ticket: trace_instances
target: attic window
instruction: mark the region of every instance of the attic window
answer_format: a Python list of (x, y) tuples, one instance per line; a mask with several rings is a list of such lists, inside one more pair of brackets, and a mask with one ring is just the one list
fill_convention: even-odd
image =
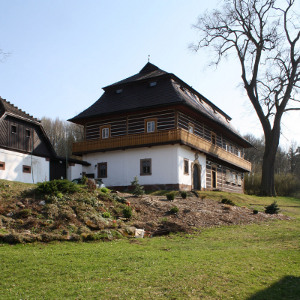
[(153, 87), (157, 85), (157, 82), (155, 80), (154, 82), (150, 82), (149, 85), (151, 87)]
[(122, 93), (123, 91), (123, 89), (117, 89), (116, 92), (118, 94)]

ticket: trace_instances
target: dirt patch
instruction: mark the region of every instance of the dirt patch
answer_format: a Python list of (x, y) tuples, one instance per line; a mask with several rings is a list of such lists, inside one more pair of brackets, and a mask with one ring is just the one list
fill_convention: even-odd
[[(195, 197), (189, 197), (185, 200), (177, 196), (173, 201), (169, 201), (163, 196), (153, 196), (133, 197), (129, 194), (122, 194), (131, 204), (135, 211), (136, 211), (134, 225), (145, 230), (150, 232), (154, 235), (161, 233), (180, 231), (185, 232), (191, 232), (194, 228), (228, 225), (232, 225), (256, 223), (266, 221), (272, 219), (277, 219), (286, 220), (290, 217), (281, 214), (275, 215), (266, 214), (262, 212), (258, 212), (257, 214), (253, 214), (253, 210), (244, 207), (232, 206), (208, 199), (202, 199)], [(174, 214), (170, 213), (171, 208), (175, 206), (178, 207), (178, 213)]]

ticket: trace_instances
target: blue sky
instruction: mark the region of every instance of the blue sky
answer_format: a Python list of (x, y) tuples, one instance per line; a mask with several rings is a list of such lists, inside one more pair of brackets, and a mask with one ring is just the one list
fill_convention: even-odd
[[(173, 73), (204, 95), (233, 118), (232, 124), (243, 134), (251, 133), (257, 136), (262, 136), (262, 130), (255, 114), (241, 86), (239, 66), (232, 60), (225, 62), (217, 69), (209, 67), (210, 53), (203, 51), (195, 53), (188, 49), (188, 44), (197, 41), (197, 34), (191, 25), (196, 22), (197, 16), (207, 10), (220, 6), (220, 0), (201, 1), (197, 0), (154, 0), (150, 1), (138, 0), (112, 0), (108, 1), (98, 0), (0, 0), (0, 49), (11, 54), (0, 65), (0, 95), (20, 108), (38, 118), (45, 116), (52, 118), (58, 117), (65, 120), (74, 116), (92, 104), (101, 96), (103, 87), (137, 73), (147, 62), (148, 54), (151, 62), (166, 71)], [(300, 145), (300, 113), (293, 112), (283, 119), (281, 143), (285, 146), (295, 139)]]

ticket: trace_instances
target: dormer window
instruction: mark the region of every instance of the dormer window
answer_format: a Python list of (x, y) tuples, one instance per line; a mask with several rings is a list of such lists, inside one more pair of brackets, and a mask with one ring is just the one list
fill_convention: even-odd
[(147, 133), (151, 133), (156, 131), (156, 121), (157, 123), (156, 119), (146, 119), (145, 122), (145, 130)]
[(100, 129), (101, 139), (106, 139), (110, 137), (110, 126), (108, 125), (104, 126), (103, 125)]
[(157, 82), (155, 81), (151, 82), (149, 84), (150, 87), (153, 87), (157, 85)]
[(122, 93), (123, 91), (123, 89), (117, 89), (116, 92), (118, 94)]

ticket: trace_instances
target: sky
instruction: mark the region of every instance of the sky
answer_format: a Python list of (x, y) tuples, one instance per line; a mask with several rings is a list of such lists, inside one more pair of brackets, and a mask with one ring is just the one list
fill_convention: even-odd
[[(65, 120), (73, 117), (94, 103), (103, 93), (102, 88), (139, 72), (147, 62), (150, 54), (150, 62), (162, 69), (176, 75), (211, 101), (231, 117), (233, 126), (242, 134), (252, 134), (259, 138), (263, 135), (262, 129), (257, 117), (241, 85), (240, 68), (234, 59), (229, 58), (217, 68), (208, 66), (211, 60), (211, 53), (206, 49), (196, 53), (189, 48), (189, 44), (197, 42), (197, 31), (192, 28), (201, 13), (220, 7), (221, 0), (154, 0), (150, 1), (142, 0), (42, 0), (0, 0), (0, 49), (10, 54), (0, 62), (0, 96), (37, 118), (48, 117), (53, 119), (58, 118)], [(300, 112), (288, 112), (282, 121), (281, 146), (285, 149), (295, 140), (300, 146)]]

